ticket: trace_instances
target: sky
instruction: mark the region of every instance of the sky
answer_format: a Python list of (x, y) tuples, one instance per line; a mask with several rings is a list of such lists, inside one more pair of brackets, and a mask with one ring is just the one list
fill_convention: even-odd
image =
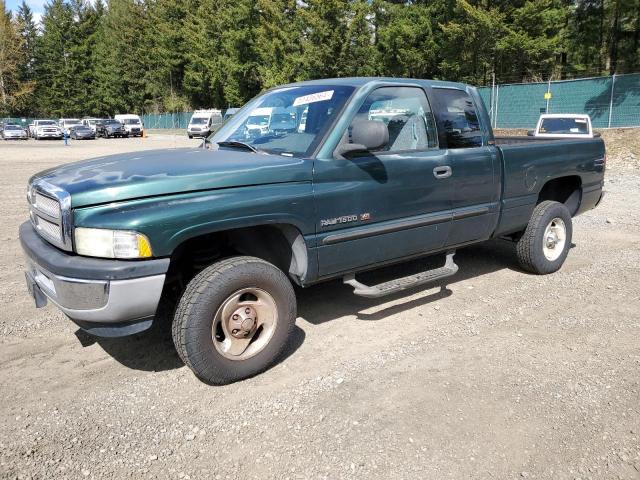
[[(27, 0), (26, 2), (33, 11), (34, 19), (37, 22), (39, 22), (41, 18), (44, 11), (44, 6), (47, 2), (47, 0)], [(20, 4), (22, 3), (22, 0), (5, 0), (6, 8), (16, 13)]]

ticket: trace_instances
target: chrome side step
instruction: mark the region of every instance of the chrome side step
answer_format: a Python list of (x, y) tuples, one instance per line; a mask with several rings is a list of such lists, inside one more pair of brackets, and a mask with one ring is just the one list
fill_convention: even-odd
[(453, 258), (455, 251), (446, 253), (446, 264), (442, 267), (422, 272), (412, 275), (392, 280), (373, 286), (369, 286), (361, 283), (355, 279), (355, 274), (346, 275), (343, 279), (344, 283), (354, 287), (354, 294), (359, 296), (371, 298), (377, 298), (422, 285), (438, 281), (453, 275), (458, 271), (458, 267), (454, 262)]

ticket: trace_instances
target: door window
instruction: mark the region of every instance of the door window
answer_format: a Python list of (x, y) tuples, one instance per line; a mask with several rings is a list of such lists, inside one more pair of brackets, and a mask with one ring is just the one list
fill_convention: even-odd
[(437, 148), (437, 133), (432, 113), (426, 95), (422, 89), (414, 87), (383, 87), (373, 91), (365, 101), (354, 118), (348, 131), (350, 143), (350, 132), (354, 123), (365, 120), (380, 121), (387, 125), (389, 132), (389, 142), (378, 151), (393, 152), (400, 151), (423, 150)]
[(479, 147), (483, 145), (482, 134), (476, 110), (473, 102), (470, 96), (465, 92), (461, 90), (436, 88), (434, 90), (437, 100), (440, 105), (439, 120), (440, 127), (449, 149)]

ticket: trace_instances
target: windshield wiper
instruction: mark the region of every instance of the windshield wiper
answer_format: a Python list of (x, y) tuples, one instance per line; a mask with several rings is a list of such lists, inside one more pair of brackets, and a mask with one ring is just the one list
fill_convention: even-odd
[(252, 145), (244, 142), (238, 141), (217, 141), (219, 142), (215, 142), (220, 146), (225, 147), (239, 148), (243, 148), (251, 151), (255, 153), (259, 153), (259, 150)]

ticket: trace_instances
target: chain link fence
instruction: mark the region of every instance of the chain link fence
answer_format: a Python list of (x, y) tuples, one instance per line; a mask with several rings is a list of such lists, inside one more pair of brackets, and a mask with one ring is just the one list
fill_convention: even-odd
[(496, 85), (492, 87), (482, 87), (478, 89), (489, 111), (493, 128), (534, 128), (541, 113), (585, 113), (590, 115), (594, 127), (599, 128), (626, 127), (640, 127), (640, 74), (626, 74), (606, 77), (573, 80), (553, 81), (542, 83)]

